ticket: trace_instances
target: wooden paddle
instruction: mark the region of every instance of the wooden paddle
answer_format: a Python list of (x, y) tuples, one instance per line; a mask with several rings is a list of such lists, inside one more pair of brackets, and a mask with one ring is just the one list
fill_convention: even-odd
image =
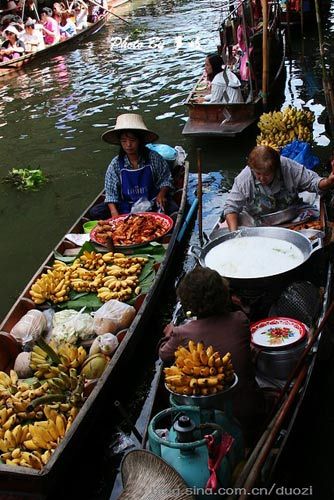
[(88, 0), (88, 1), (97, 6), (101, 8), (106, 12), (121, 20), (126, 23), (130, 25), (131, 23), (126, 20), (123, 18), (114, 13), (110, 10), (104, 7), (100, 4), (98, 3), (94, 0)]

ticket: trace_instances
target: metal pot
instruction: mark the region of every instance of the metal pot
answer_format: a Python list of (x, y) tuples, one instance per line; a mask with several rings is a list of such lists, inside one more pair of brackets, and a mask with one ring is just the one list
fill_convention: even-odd
[(206, 257), (211, 250), (216, 247), (222, 245), (227, 241), (231, 239), (253, 236), (272, 238), (286, 241), (296, 246), (302, 253), (303, 257), (303, 261), (293, 269), (268, 276), (259, 276), (248, 278), (243, 278), (233, 277), (226, 275), (225, 277), (229, 279), (232, 288), (262, 288), (271, 284), (274, 277), (276, 284), (278, 280), (282, 283), (294, 278), (294, 272), (299, 269), (310, 257), (315, 251), (322, 247), (322, 240), (319, 238), (311, 242), (306, 236), (290, 229), (277, 227), (249, 227), (224, 234), (209, 242), (202, 249), (198, 246), (194, 245), (189, 248), (189, 253), (197, 259), (201, 266), (206, 267)]
[(287, 380), (306, 347), (307, 343), (307, 335), (302, 341), (295, 344), (284, 349), (264, 349), (254, 348), (256, 355), (256, 360), (255, 362), (257, 374), (261, 377), (262, 374), (267, 378), (272, 379)]

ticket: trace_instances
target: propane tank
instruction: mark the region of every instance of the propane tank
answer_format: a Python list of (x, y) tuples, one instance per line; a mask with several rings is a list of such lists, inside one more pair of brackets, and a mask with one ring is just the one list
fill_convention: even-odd
[[(208, 441), (214, 442), (218, 446), (223, 439), (229, 439), (229, 450), (222, 459), (216, 472), (219, 483), (218, 487), (230, 487), (233, 468), (241, 461), (243, 457), (238, 450), (236, 440), (217, 424), (212, 422), (198, 425), (196, 423), (201, 421), (200, 408), (189, 406), (179, 406), (164, 410), (155, 416), (150, 423), (148, 431), (149, 441), (149, 447), (151, 451), (166, 461), (180, 473), (189, 487), (193, 489), (198, 498), (206, 498), (205, 489), (211, 474), (208, 467), (209, 454)], [(157, 432), (160, 421), (176, 414), (177, 418), (169, 431), (167, 438), (160, 438)]]

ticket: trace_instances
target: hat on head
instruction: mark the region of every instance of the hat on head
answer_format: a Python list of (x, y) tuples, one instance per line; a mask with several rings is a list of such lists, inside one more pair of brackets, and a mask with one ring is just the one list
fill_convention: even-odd
[(136, 131), (140, 132), (143, 137), (144, 142), (147, 143), (153, 142), (159, 138), (157, 134), (147, 128), (140, 114), (126, 113), (118, 116), (116, 120), (116, 124), (114, 128), (105, 132), (102, 136), (102, 139), (107, 142), (113, 144), (120, 144), (120, 133), (128, 131)]
[(14, 26), (10, 25), (4, 30), (4, 33), (9, 32), (15, 34), (17, 38), (19, 37), (19, 33), (17, 29)]
[(36, 22), (36, 21), (32, 19), (28, 19), (25, 23), (25, 27), (34, 27), (34, 26)]
[(172, 498), (175, 500), (195, 500), (193, 495), (189, 492), (189, 488), (184, 480), (178, 472), (163, 459), (146, 450), (135, 449), (128, 452), (123, 459), (121, 465), (121, 471), (123, 486), (123, 491), (118, 498), (120, 500), (138, 500), (139, 497), (142, 500), (169, 500)]

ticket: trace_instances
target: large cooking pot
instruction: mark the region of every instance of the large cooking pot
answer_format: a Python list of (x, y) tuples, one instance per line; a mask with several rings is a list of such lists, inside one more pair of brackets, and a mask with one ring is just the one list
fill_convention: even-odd
[[(311, 241), (304, 235), (295, 231), (286, 228), (274, 227), (247, 227), (236, 231), (226, 233), (209, 242), (202, 249), (198, 246), (194, 245), (190, 247), (189, 253), (194, 256), (203, 267), (209, 267), (214, 268), (211, 262), (210, 266), (207, 264), (208, 256), (213, 249), (217, 252), (217, 247), (223, 248), (224, 243), (232, 239), (247, 237), (261, 237), (278, 239), (292, 244), (300, 250), (302, 254), (302, 259), (295, 267), (291, 267), (286, 271), (263, 275), (260, 271), (258, 275), (252, 277), (241, 277), (234, 275), (223, 274), (229, 280), (232, 288), (262, 288), (272, 284), (274, 279), (275, 283), (279, 282), (283, 284), (292, 279), (296, 279), (297, 273), (296, 273), (315, 251), (322, 247), (322, 242), (321, 238)], [(246, 263), (251, 267), (256, 265), (260, 268), (262, 263), (253, 261)], [(247, 260), (247, 252), (242, 258)]]

